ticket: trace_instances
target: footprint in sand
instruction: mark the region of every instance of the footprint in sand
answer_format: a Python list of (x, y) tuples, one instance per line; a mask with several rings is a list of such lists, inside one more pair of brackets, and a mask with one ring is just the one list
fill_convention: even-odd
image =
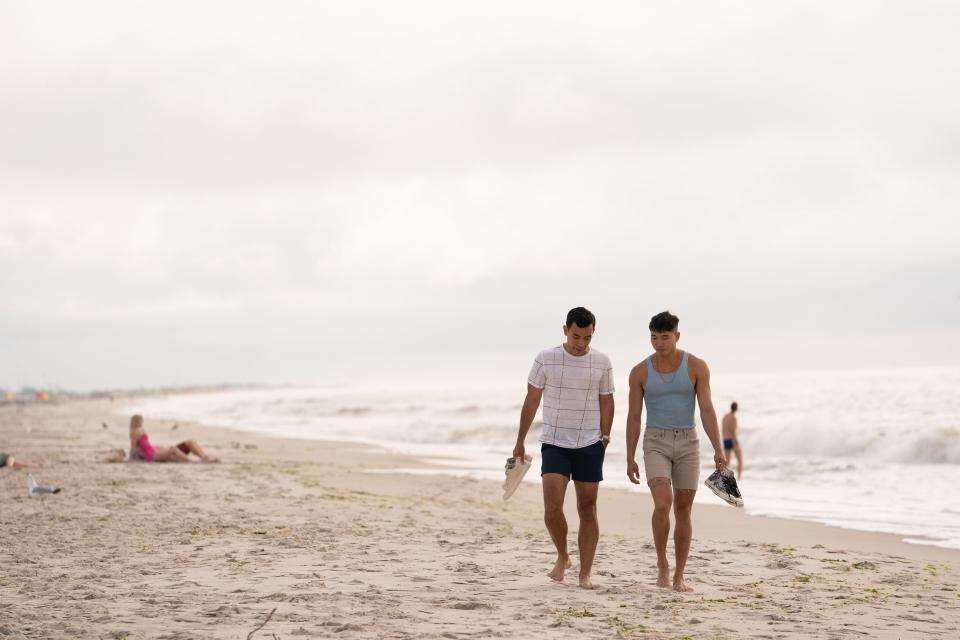
[(464, 602), (456, 602), (450, 605), (451, 608), (459, 610), (495, 609), (495, 607), (487, 603), (476, 601), (466, 601)]

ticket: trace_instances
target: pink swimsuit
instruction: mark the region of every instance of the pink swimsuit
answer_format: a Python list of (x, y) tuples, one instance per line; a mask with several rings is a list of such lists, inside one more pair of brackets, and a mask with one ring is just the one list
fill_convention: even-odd
[(156, 453), (155, 447), (151, 444), (147, 434), (143, 433), (137, 441), (137, 447), (142, 458), (147, 461), (152, 461)]

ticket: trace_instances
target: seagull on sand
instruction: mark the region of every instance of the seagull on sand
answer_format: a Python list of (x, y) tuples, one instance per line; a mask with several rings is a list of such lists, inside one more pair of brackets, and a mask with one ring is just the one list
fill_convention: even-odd
[(54, 494), (58, 493), (62, 490), (57, 487), (47, 486), (38, 484), (31, 474), (28, 474), (28, 478), (29, 496), (38, 496), (48, 494)]

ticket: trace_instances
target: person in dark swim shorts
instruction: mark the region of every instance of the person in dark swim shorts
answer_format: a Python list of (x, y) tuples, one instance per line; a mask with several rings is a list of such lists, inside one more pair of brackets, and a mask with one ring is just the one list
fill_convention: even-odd
[(729, 460), (731, 451), (736, 455), (737, 463), (736, 479), (740, 480), (742, 476), (743, 468), (743, 454), (737, 437), (738, 429), (738, 422), (736, 414), (738, 410), (738, 402), (732, 402), (729, 413), (723, 416), (721, 424), (724, 451)]
[(608, 357), (589, 346), (597, 323), (593, 314), (582, 306), (569, 310), (563, 330), (565, 341), (560, 345), (542, 351), (536, 356), (527, 379), (527, 393), (521, 410), (520, 423), (513, 457), (521, 461), (525, 453), (524, 440), (543, 400), (541, 443), (544, 520), (557, 552), (557, 561), (547, 576), (558, 582), (563, 580), (566, 570), (572, 566), (567, 545), (568, 529), (563, 507), (567, 487), (572, 477), (576, 494), (580, 524), (578, 533), (579, 567), (579, 587), (587, 589), (597, 588), (591, 577), (593, 562), (599, 538), (596, 504), (605, 449), (609, 441), (614, 413), (612, 366)]

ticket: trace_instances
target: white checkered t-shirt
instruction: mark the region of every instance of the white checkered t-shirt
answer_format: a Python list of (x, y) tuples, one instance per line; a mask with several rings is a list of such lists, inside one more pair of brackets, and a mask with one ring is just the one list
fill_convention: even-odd
[(543, 390), (543, 427), (540, 442), (566, 448), (582, 448), (601, 440), (599, 396), (612, 394), (614, 390), (611, 360), (605, 355), (591, 348), (587, 354), (578, 357), (569, 354), (562, 345), (539, 352), (528, 376), (528, 383)]

